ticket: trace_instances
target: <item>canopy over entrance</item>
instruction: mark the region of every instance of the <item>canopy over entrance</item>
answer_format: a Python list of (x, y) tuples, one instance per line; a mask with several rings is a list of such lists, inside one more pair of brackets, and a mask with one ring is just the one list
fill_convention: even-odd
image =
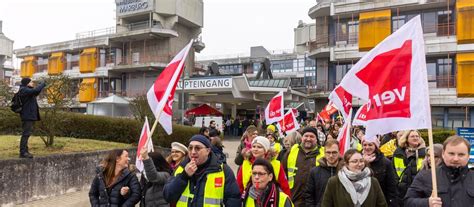
[(206, 104), (203, 104), (195, 108), (189, 110), (184, 113), (187, 115), (193, 115), (197, 116), (202, 115), (223, 116), (223, 114), (219, 111), (217, 109), (213, 108)]

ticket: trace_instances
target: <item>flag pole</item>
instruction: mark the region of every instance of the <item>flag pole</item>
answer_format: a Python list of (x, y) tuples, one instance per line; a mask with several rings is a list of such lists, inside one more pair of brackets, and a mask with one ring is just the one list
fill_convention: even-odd
[(431, 167), (432, 185), (433, 188), (432, 193), (432, 197), (438, 197), (437, 190), (437, 186), (436, 171), (436, 167), (434, 154), (433, 141), (433, 135), (431, 127), (430, 129), (429, 127), (428, 132), (429, 145), (430, 159)]

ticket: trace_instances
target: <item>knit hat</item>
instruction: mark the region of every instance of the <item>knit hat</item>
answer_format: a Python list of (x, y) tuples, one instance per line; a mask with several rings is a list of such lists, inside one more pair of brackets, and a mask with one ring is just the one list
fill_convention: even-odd
[(31, 81), (31, 79), (29, 78), (22, 78), (21, 83), (22, 86), (24, 86), (28, 85)]
[(192, 136), (192, 137), (189, 141), (189, 142), (196, 141), (200, 142), (208, 148), (212, 147), (211, 146), (210, 140), (206, 137), (202, 135), (198, 135), (200, 134), (196, 135)]
[(374, 143), (377, 148), (380, 148), (380, 142), (378, 138), (376, 136), (370, 139), (365, 138), (365, 136), (363, 136), (362, 140), (362, 144), (366, 143), (364, 142), (370, 143)]
[(261, 144), (265, 150), (266, 151), (268, 151), (270, 148), (270, 141), (265, 137), (261, 136), (257, 136), (254, 140), (253, 138), (252, 145), (256, 143)]
[(302, 132), (302, 136), (303, 135), (308, 132), (311, 133), (312, 133), (317, 137), (318, 137), (318, 133), (316, 128), (310, 127), (305, 127)]
[(183, 154), (187, 154), (188, 152), (188, 150), (186, 146), (178, 142), (172, 142), (171, 144), (171, 148), (172, 150), (176, 150), (182, 152)]

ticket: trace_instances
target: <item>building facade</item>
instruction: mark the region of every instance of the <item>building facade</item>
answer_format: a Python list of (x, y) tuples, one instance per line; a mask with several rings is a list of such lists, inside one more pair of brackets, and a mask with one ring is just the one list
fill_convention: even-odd
[[(130, 98), (145, 94), (162, 69), (172, 60), (173, 56), (177, 53), (192, 39), (196, 40), (187, 60), (187, 65), (194, 65), (194, 52), (202, 50), (204, 46), (199, 37), (203, 23), (203, 0), (138, 0), (134, 1), (122, 0), (116, 0), (116, 26), (99, 30), (77, 33), (75, 40), (15, 49), (16, 57), (22, 58), (20, 76), (38, 79), (44, 76), (63, 74), (75, 79), (80, 86), (79, 95), (75, 98), (78, 103), (75, 107), (85, 110), (86, 103), (114, 95), (118, 95)], [(185, 73), (192, 73), (191, 66)]]
[(316, 5), (309, 9), (308, 15), (315, 20), (316, 29), (314, 37), (310, 39), (307, 49), (310, 58), (314, 59), (316, 63), (316, 90), (307, 96), (316, 101), (316, 110), (323, 107), (327, 102), (328, 95), (341, 80), (350, 68), (369, 50), (416, 15), (421, 15), (425, 43), (428, 79), (429, 85), (433, 127), (452, 128), (466, 126), (474, 126), (474, 54), (474, 0), (406, 0), (390, 1), (386, 0), (376, 1), (346, 0), (320, 0)]
[(13, 75), (13, 71), (14, 71), (12, 62), (13, 50), (13, 45), (14, 41), (5, 36), (2, 31), (3, 26), (3, 22), (1, 20), (0, 22), (0, 80), (6, 81), (7, 83), (11, 83), (11, 79)]

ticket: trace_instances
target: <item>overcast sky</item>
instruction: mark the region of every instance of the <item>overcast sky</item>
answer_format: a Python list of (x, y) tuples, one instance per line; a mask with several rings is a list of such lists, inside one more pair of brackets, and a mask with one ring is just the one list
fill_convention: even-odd
[[(307, 15), (308, 9), (316, 4), (316, 0), (204, 0), (204, 27), (202, 33), (203, 41), (206, 45), (200, 56), (210, 57), (230, 54), (249, 53), (250, 47), (262, 45), (270, 50), (293, 49), (293, 30), (297, 25), (299, 20), (309, 23), (313, 21)], [(3, 20), (3, 33), (14, 41), (14, 49), (30, 46), (52, 43), (74, 39), (77, 33), (115, 26), (115, 0), (0, 0), (0, 20)]]

